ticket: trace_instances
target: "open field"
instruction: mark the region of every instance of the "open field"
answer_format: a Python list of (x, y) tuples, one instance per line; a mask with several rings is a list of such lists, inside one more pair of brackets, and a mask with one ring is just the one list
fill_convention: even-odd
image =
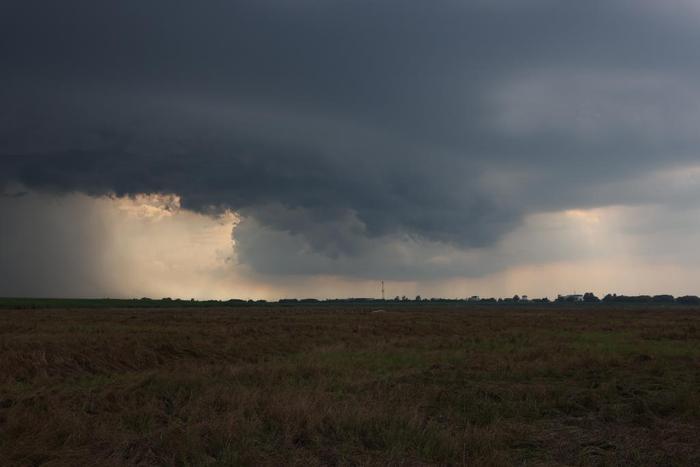
[(428, 306), (377, 313), (358, 307), (344, 308), (159, 309), (0, 310), (0, 465), (413, 465), (700, 465), (700, 309), (687, 307), (618, 309), (614, 307), (447, 308)]

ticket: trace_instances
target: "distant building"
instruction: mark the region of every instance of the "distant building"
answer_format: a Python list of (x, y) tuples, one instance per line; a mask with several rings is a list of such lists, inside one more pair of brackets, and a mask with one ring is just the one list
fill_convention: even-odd
[(527, 295), (522, 295), (520, 299), (522, 301), (529, 301), (529, 299)]

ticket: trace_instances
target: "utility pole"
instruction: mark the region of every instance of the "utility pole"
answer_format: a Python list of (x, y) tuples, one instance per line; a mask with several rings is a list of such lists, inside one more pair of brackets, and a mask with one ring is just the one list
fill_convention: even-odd
[(381, 284), (381, 296), (383, 302), (385, 299), (385, 293), (384, 282), (382, 279)]

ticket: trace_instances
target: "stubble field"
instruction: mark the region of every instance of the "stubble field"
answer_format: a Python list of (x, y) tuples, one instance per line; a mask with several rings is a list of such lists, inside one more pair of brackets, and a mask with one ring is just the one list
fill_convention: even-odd
[(289, 308), (152, 310), (0, 310), (0, 465), (104, 465), (628, 465), (700, 465), (700, 309), (677, 306), (667, 308), (565, 307), (459, 308), (421, 306), (376, 313), (360, 308)]

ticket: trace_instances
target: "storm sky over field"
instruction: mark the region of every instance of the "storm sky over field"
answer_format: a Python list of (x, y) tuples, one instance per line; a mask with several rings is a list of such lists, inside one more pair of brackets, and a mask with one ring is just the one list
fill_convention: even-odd
[(164, 0), (118, 2), (3, 0), (0, 13), (0, 295), (59, 296), (150, 296), (274, 298), (284, 296), (377, 296), (379, 279), (387, 281), (390, 295), (543, 295), (586, 290), (627, 293), (699, 293), (700, 237), (700, 3), (693, 0), (519, 0), (369, 1), (276, 0), (191, 2)]

